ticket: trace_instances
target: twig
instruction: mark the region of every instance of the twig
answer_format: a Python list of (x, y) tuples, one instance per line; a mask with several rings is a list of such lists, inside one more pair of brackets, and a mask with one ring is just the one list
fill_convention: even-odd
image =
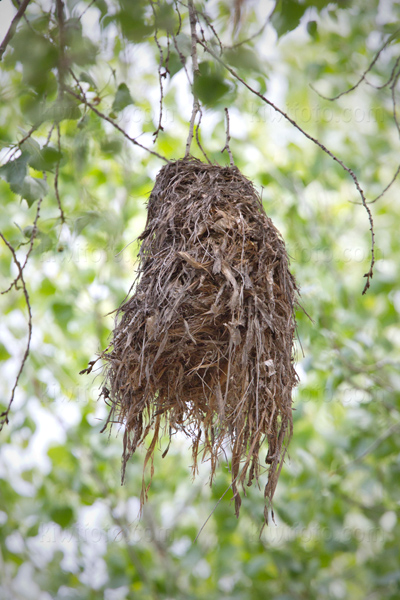
[(400, 166), (399, 166), (396, 171), (395, 174), (390, 182), (378, 196), (374, 199), (367, 204), (370, 204), (374, 203), (378, 200), (386, 193), (396, 180), (400, 172)]
[(308, 139), (318, 146), (324, 152), (342, 167), (351, 177), (361, 197), (362, 203), (367, 213), (370, 226), (371, 236), (371, 258), (369, 271), (363, 276), (367, 278), (362, 294), (366, 293), (370, 286), (370, 281), (373, 276), (373, 269), (375, 262), (375, 239), (373, 219), (371, 211), (368, 205), (363, 191), (357, 177), (351, 168), (348, 167), (322, 143), (317, 139), (312, 136), (299, 126), (297, 122), (267, 98), (249, 85), (206, 44), (197, 38), (198, 43), (230, 72), (232, 76), (243, 84), (250, 91), (257, 96), (274, 110), (280, 114)]
[(374, 58), (367, 68), (361, 76), (359, 80), (353, 86), (346, 90), (332, 97), (325, 96), (319, 92), (310, 84), (311, 89), (317, 93), (321, 97), (329, 101), (333, 101), (338, 99), (344, 95), (348, 94), (355, 90), (364, 80), (365, 82), (366, 75), (370, 72), (384, 50), (400, 31), (399, 27), (386, 41), (381, 47), (376, 54)]
[(377, 90), (380, 90), (386, 87), (390, 84), (391, 84), (395, 75), (400, 62), (400, 56), (398, 56), (393, 67), (390, 75), (388, 80), (383, 84), (378, 86), (373, 84), (366, 79), (365, 80), (367, 84)]
[(66, 86), (65, 91), (67, 91), (70, 95), (74, 97), (89, 108), (102, 119), (108, 122), (121, 133), (127, 139), (132, 143), (137, 146), (168, 163), (169, 161), (167, 158), (141, 144), (135, 139), (130, 136), (112, 119), (100, 111), (92, 104), (85, 97), (75, 93), (72, 89)]
[(208, 163), (208, 164), (212, 164), (210, 160), (202, 146), (200, 142), (199, 135), (200, 126), (203, 114), (200, 106), (199, 109), (199, 119), (195, 132), (196, 137), (196, 141), (198, 146)]
[(6, 34), (0, 46), (0, 61), (1, 61), (4, 53), (8, 45), (15, 33), (18, 24), (25, 12), (30, 0), (24, 0), (19, 9), (14, 17)]
[(59, 191), (58, 183), (59, 177), (59, 171), (61, 156), (61, 150), (60, 127), (57, 123), (57, 132), (58, 146), (59, 158), (56, 165), (54, 181), (54, 188), (57, 201), (60, 213), (61, 224), (65, 224), (65, 217), (60, 198)]
[(185, 153), (185, 157), (189, 156), (191, 144), (193, 137), (195, 119), (200, 107), (199, 102), (194, 90), (195, 81), (199, 71), (197, 56), (197, 50), (196, 46), (197, 42), (196, 25), (196, 14), (193, 3), (193, 0), (188, 0), (188, 6), (190, 21), (192, 46), (191, 47), (192, 68), (193, 74), (193, 83), (192, 87), (193, 103), (188, 135)]
[[(164, 95), (163, 88), (163, 78), (166, 78), (167, 74), (167, 69), (162, 72), (163, 60), (163, 53), (162, 48), (158, 39), (158, 34), (156, 12), (153, 0), (150, 0), (151, 7), (153, 12), (155, 27), (154, 39), (158, 49), (159, 53), (159, 58), (158, 73), (159, 79), (160, 97), (159, 106), (160, 104), (159, 115), (159, 119), (157, 128), (153, 134), (153, 143), (155, 143), (157, 139), (160, 132), (164, 130), (162, 126), (163, 104), (163, 99)], [(168, 50), (167, 63), (168, 65), (169, 49), (169, 35), (168, 37)]]
[(226, 49), (233, 49), (245, 44), (251, 41), (257, 37), (263, 32), (270, 21), (274, 13), (275, 12), (280, 0), (276, 0), (275, 4), (273, 8), (267, 17), (265, 21), (259, 30), (249, 37), (241, 41), (236, 43), (231, 46), (225, 46)]
[(58, 63), (58, 71), (59, 93), (59, 97), (62, 97), (65, 87), (65, 72), (67, 68), (67, 64), (65, 54), (65, 44), (66, 46), (64, 23), (64, 5), (63, 0), (56, 0), (56, 7), (57, 17), (59, 29), (59, 41), (60, 51)]
[(11, 146), (11, 148), (6, 153), (11, 152), (11, 153), (6, 163), (10, 162), (22, 145), (31, 137), (34, 132), (38, 129), (39, 125), (34, 125), (29, 131), (16, 145)]
[(230, 166), (233, 167), (234, 166), (234, 162), (229, 143), (231, 138), (230, 137), (230, 125), (228, 108), (225, 107), (224, 112), (225, 110), (226, 118), (226, 143), (224, 147), (221, 151), (222, 154), (226, 149), (227, 151), (229, 156), (230, 162)]
[(175, 35), (177, 36), (180, 33), (182, 25), (182, 20), (181, 13), (180, 13), (177, 0), (174, 0), (175, 8), (175, 10), (178, 16), (179, 21), (178, 28)]
[(24, 295), (28, 311), (28, 339), (24, 355), (12, 389), (10, 399), (7, 408), (0, 415), (0, 432), (3, 428), (9, 422), (8, 417), (18, 384), (22, 372), (29, 355), (32, 333), (32, 314), (29, 296), (23, 274), (23, 269), (16, 255), (14, 247), (9, 243), (0, 231), (0, 236), (10, 251), (12, 255), (19, 272), (19, 278), (21, 281)]
[(40, 198), (38, 201), (36, 213), (34, 221), (30, 238), (30, 243), (28, 251), (25, 257), (24, 263), (22, 266), (21, 270), (13, 281), (7, 289), (1, 292), (1, 295), (8, 293), (18, 282), (20, 280), (21, 274), (24, 270), (26, 266), (28, 260), (33, 248), (34, 241), (36, 238), (37, 232), (38, 230), (37, 225), (39, 218), (41, 205), (43, 198)]
[(191, 87), (191, 83), (188, 71), (186, 65), (186, 61), (185, 57), (182, 53), (177, 42), (175, 35), (173, 35), (173, 42), (185, 72), (189, 84)]
[[(202, 16), (206, 24), (212, 32), (216, 39), (220, 48), (220, 54), (222, 55), (224, 48), (222, 43), (219, 37), (217, 32), (212, 24), (211, 20), (210, 19), (207, 15), (207, 14), (201, 11), (197, 10), (198, 15)], [(204, 40), (204, 36), (203, 34), (203, 38)]]
[(352, 465), (356, 464), (364, 459), (368, 455), (372, 452), (384, 441), (393, 434), (396, 430), (400, 429), (400, 422), (398, 422), (393, 424), (384, 432), (369, 446), (357, 457), (354, 459), (339, 467), (334, 471), (329, 474), (333, 475), (346, 469)]
[(400, 75), (400, 69), (395, 76), (392, 83), (390, 87), (391, 91), (392, 100), (392, 104), (393, 118), (400, 137), (400, 126), (397, 115), (396, 98), (395, 92), (395, 88), (399, 79)]
[(193, 542), (194, 544), (197, 541), (200, 535), (206, 526), (208, 522), (220, 503), (225, 496), (235, 483), (239, 476), (242, 472), (241, 470), (241, 473), (236, 476), (235, 478), (228, 487), (218, 500), (214, 506), (211, 512), (199, 530)]
[(97, 0), (92, 0), (89, 4), (83, 11), (80, 15), (79, 14), (78, 20), (81, 20), (82, 18), (86, 13), (93, 5), (96, 1)]

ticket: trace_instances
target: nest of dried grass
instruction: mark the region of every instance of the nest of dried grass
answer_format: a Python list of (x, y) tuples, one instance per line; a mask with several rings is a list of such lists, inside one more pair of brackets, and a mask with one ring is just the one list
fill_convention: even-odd
[[(266, 215), (253, 185), (236, 168), (204, 164), (193, 157), (170, 163), (161, 169), (149, 199), (147, 225), (140, 238), (139, 268), (132, 296), (119, 307), (111, 346), (101, 355), (107, 365), (103, 393), (111, 402), (109, 421), (124, 424), (122, 475), (124, 480), (126, 463), (151, 430), (153, 434), (143, 466), (151, 461), (161, 434), (182, 431), (192, 439), (193, 473), (197, 471), (198, 457), (210, 458), (212, 482), (220, 455), (231, 455), (232, 489), (238, 516), (245, 482), (250, 486), (264, 468), (259, 461), (259, 453), (264, 441), (268, 443), (265, 521), (268, 521), (268, 505), (272, 500), (292, 431), (292, 391), (298, 379), (293, 364), (294, 315), (297, 287), (288, 267), (288, 258), (284, 242), (272, 222)], [(148, 493), (143, 478), (142, 503)]]

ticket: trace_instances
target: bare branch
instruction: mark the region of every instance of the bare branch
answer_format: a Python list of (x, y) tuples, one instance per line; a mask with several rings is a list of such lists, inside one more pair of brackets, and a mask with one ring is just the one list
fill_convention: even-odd
[(262, 34), (265, 29), (270, 21), (278, 5), (280, 0), (276, 0), (275, 4), (273, 8), (267, 17), (265, 21), (259, 30), (257, 30), (254, 34), (247, 38), (230, 46), (225, 46), (225, 48), (229, 49), (233, 49), (241, 46), (251, 41), (257, 37)]
[(193, 81), (192, 89), (193, 101), (192, 112), (190, 121), (189, 130), (186, 146), (185, 157), (189, 156), (191, 144), (193, 137), (195, 119), (200, 107), (198, 99), (194, 91), (195, 79), (199, 72), (197, 53), (197, 49), (196, 47), (198, 38), (196, 32), (196, 14), (193, 2), (193, 0), (189, 0), (188, 5), (191, 33), (191, 39), (192, 43), (191, 50)]
[(89, 108), (102, 119), (108, 122), (121, 133), (127, 139), (132, 143), (137, 146), (143, 149), (149, 153), (159, 158), (168, 163), (169, 161), (167, 158), (141, 144), (135, 139), (130, 136), (112, 119), (100, 111), (92, 104), (88, 101), (84, 95), (79, 94), (75, 93), (72, 89), (67, 86), (65, 89), (70, 95), (74, 97)]
[(201, 144), (200, 142), (199, 135), (200, 126), (203, 114), (200, 106), (199, 108), (199, 120), (195, 132), (196, 130), (195, 136), (196, 134), (196, 141), (198, 146), (208, 163), (208, 164), (212, 164)]
[(38, 201), (36, 213), (30, 237), (29, 248), (20, 272), (7, 289), (1, 292), (1, 295), (8, 293), (12, 288), (12, 287), (16, 286), (21, 277), (21, 274), (24, 270), (27, 264), (27, 262), (32, 251), (34, 242), (36, 238), (38, 229), (37, 224), (39, 219), (42, 200), (42, 197)]
[(400, 429), (400, 422), (396, 422), (389, 427), (369, 446), (358, 456), (354, 459), (336, 469), (331, 475), (335, 474), (347, 469), (351, 466), (360, 462), (367, 456), (377, 448), (384, 441), (389, 437), (395, 432)]
[(297, 122), (281, 109), (247, 83), (209, 47), (197, 38), (198, 43), (230, 72), (232, 76), (243, 84), (250, 91), (257, 96), (264, 102), (281, 115), (308, 139), (316, 145), (342, 167), (352, 178), (357, 190), (360, 194), (362, 203), (367, 213), (370, 226), (371, 238), (371, 258), (369, 271), (363, 276), (367, 278), (362, 294), (366, 293), (370, 286), (370, 281), (373, 276), (373, 269), (375, 262), (375, 238), (372, 214), (367, 202), (363, 191), (357, 177), (351, 168), (347, 167), (344, 163), (323, 144), (317, 139), (312, 136), (299, 126)]
[(5, 424), (8, 424), (9, 420), (8, 418), (12, 403), (14, 399), (16, 389), (18, 385), (19, 379), (23, 370), (29, 354), (32, 335), (32, 314), (29, 296), (23, 274), (23, 268), (16, 255), (15, 249), (8, 241), (0, 231), (0, 236), (1, 238), (9, 249), (13, 257), (14, 262), (18, 268), (19, 274), (18, 278), (21, 282), (28, 312), (28, 339), (24, 355), (12, 389), (10, 399), (7, 408), (0, 415), (0, 430), (1, 432)]
[(59, 41), (60, 51), (58, 63), (58, 72), (59, 92), (59, 96), (62, 96), (65, 88), (65, 75), (67, 67), (67, 60), (65, 54), (65, 48), (66, 42), (65, 38), (64, 15), (64, 4), (63, 0), (56, 0), (56, 10), (59, 29)]
[(24, 0), (19, 9), (14, 17), (6, 34), (0, 46), (0, 61), (1, 61), (4, 53), (8, 45), (15, 33), (18, 24), (25, 12), (30, 0)]
[[(59, 191), (58, 183), (59, 177), (59, 170), (61, 157), (59, 158), (56, 165), (54, 183), (54, 188), (57, 201), (60, 213), (61, 224), (65, 224), (65, 217), (60, 198)], [(58, 123), (57, 126), (58, 151), (61, 156), (61, 145), (60, 127)]]
[(400, 166), (399, 166), (396, 171), (395, 174), (390, 182), (384, 189), (376, 198), (369, 202), (369, 204), (375, 203), (378, 200), (386, 193), (396, 180), (400, 172)]
[(311, 89), (317, 93), (321, 97), (329, 101), (334, 101), (338, 99), (344, 95), (348, 94), (355, 90), (366, 78), (366, 75), (370, 72), (382, 53), (385, 49), (393, 40), (400, 31), (399, 27), (386, 41), (381, 47), (376, 54), (374, 58), (367, 68), (361, 76), (359, 80), (353, 86), (346, 90), (332, 97), (325, 96), (319, 92), (310, 84)]
[(97, 0), (92, 0), (89, 4), (83, 11), (80, 15), (79, 14), (78, 20), (81, 20), (82, 18), (86, 13), (93, 5), (96, 1)]
[(225, 110), (226, 118), (226, 143), (224, 147), (221, 151), (222, 154), (226, 149), (227, 151), (229, 156), (230, 162), (230, 166), (233, 167), (234, 166), (234, 162), (229, 143), (231, 138), (230, 137), (230, 125), (228, 108), (225, 107), (224, 112)]
[[(156, 16), (156, 12), (153, 0), (150, 0), (150, 4), (153, 12), (155, 27), (154, 39), (158, 49), (159, 53), (159, 57), (158, 74), (159, 78), (160, 98), (159, 105), (160, 105), (158, 126), (157, 127), (153, 134), (154, 138), (152, 143), (155, 143), (157, 139), (160, 132), (164, 130), (162, 126), (163, 104), (163, 99), (164, 95), (163, 88), (163, 78), (166, 78), (168, 70), (166, 69), (162, 72), (163, 62), (163, 52), (158, 37), (157, 21)], [(168, 42), (168, 52), (166, 62), (168, 65), (169, 53), (169, 36), (167, 36)]]

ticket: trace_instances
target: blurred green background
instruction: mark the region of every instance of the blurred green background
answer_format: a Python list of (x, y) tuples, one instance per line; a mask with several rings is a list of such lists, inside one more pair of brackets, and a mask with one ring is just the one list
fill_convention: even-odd
[[(138, 244), (134, 241), (144, 228), (146, 201), (163, 161), (129, 143), (119, 130), (59, 88), (64, 82), (141, 143), (169, 159), (184, 155), (191, 101), (187, 78), (171, 36), (181, 24), (177, 47), (185, 60), (191, 54), (187, 10), (185, 3), (109, 0), (64, 2), (66, 45), (62, 54), (56, 3), (32, 0), (0, 64), (0, 230), (24, 261), (40, 197), (38, 232), (24, 273), (34, 318), (31, 349), (0, 444), (0, 595), (1, 599), (150, 599), (396, 600), (400, 597), (399, 526), (400, 458), (400, 338), (399, 315), (400, 209), (397, 182), (371, 207), (375, 224), (376, 264), (370, 291), (361, 296), (370, 259), (370, 227), (353, 182), (344, 170), (198, 48), (201, 71), (197, 92), (204, 107), (199, 137), (211, 161), (229, 165), (225, 144), (224, 106), (229, 107), (231, 147), (235, 163), (262, 194), (265, 210), (284, 236), (308, 316), (299, 310), (296, 355), (300, 384), (294, 395), (294, 434), (275, 496), (275, 521), (259, 535), (263, 517), (263, 489), (249, 488), (237, 521), (229, 492), (222, 498), (196, 543), (193, 539), (230, 483), (229, 467), (222, 461), (215, 485), (208, 487), (209, 464), (201, 465), (199, 476), (192, 482), (188, 441), (175, 435), (167, 457), (160, 459), (168, 438), (156, 456), (155, 473), (142, 519), (137, 518), (144, 451), (136, 453), (128, 465), (125, 487), (120, 486), (121, 431), (100, 434), (108, 407), (96, 401), (101, 383), (100, 371), (89, 376), (77, 375), (107, 344), (113, 325), (113, 311), (122, 301), (133, 282)], [(390, 183), (398, 167), (399, 132), (392, 111), (397, 92), (400, 4), (394, 1), (280, 1), (261, 34), (236, 46), (256, 33), (274, 8), (274, 2), (237, 2), (235, 11), (227, 0), (195, 2), (208, 18), (225, 47), (223, 58), (243, 79), (274, 102), (354, 170), (370, 202)], [(27, 309), (20, 285), (1, 297), (0, 360), (0, 410), (5, 409), (27, 342)], [(153, 146), (153, 134), (159, 122), (159, 50), (154, 38), (155, 22), (169, 75), (164, 78), (162, 130)], [(1, 290), (6, 289), (17, 274), (9, 248), (0, 240)], [(336, 95), (354, 84), (386, 41), (387, 45), (362, 85), (333, 103), (319, 96), (309, 84), (325, 95)], [(205, 17), (200, 18), (206, 36), (217, 52), (219, 45)], [(1, 2), (0, 13), (8, 23), (17, 8)], [(65, 222), (61, 218), (54, 185), (56, 175)], [(36, 127), (23, 146), (15, 145)], [(195, 142), (191, 152), (203, 157)], [(60, 78), (64, 56), (64, 81)]]

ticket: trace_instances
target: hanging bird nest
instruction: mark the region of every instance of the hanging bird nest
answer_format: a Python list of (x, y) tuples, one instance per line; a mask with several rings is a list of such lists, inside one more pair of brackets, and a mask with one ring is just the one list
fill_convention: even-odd
[[(152, 430), (153, 434), (144, 462), (144, 470), (163, 434), (182, 431), (192, 440), (193, 474), (197, 471), (198, 457), (210, 458), (212, 482), (220, 456), (231, 456), (232, 489), (238, 516), (245, 482), (249, 486), (264, 470), (258, 459), (261, 447), (267, 440), (268, 451), (265, 461), (269, 470), (265, 493), (265, 520), (268, 521), (268, 505), (272, 500), (292, 432), (292, 391), (298, 379), (293, 364), (294, 313), (297, 291), (295, 280), (289, 271), (285, 245), (277, 229), (266, 215), (253, 185), (236, 168), (205, 164), (192, 157), (166, 164), (159, 173), (149, 199), (146, 228), (140, 237), (139, 269), (131, 297), (119, 307), (111, 345), (100, 355), (106, 362), (105, 386), (102, 393), (111, 404), (108, 421), (124, 424), (122, 479), (129, 459)], [(141, 502), (145, 500), (147, 489), (143, 480)]]

